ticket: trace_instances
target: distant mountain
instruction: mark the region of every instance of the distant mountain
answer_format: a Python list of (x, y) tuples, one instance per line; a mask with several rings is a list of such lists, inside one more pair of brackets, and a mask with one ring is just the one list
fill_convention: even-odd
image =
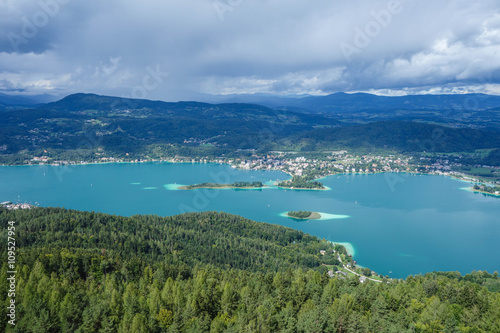
[(318, 115), (306, 115), (302, 113), (283, 110), (276, 110), (261, 105), (244, 103), (231, 103), (213, 104), (198, 102), (168, 102), (139, 99), (133, 99), (80, 93), (68, 96), (56, 102), (45, 104), (38, 109), (43, 110), (77, 112), (81, 114), (105, 116), (124, 114), (130, 118), (136, 116), (163, 117), (200, 120), (214, 120), (229, 119), (243, 121), (256, 120), (260, 121), (281, 123), (289, 125), (339, 125), (338, 121)]
[[(203, 156), (216, 156), (255, 149), (262, 153), (274, 150), (316, 151), (320, 150), (345, 149), (389, 150), (404, 152), (473, 152), (477, 149), (489, 149), (500, 148), (500, 132), (469, 128), (453, 128), (463, 124), (448, 123), (446, 127), (434, 124), (432, 119), (413, 121), (406, 119), (390, 120), (391, 118), (371, 115), (353, 119), (362, 123), (357, 125), (320, 114), (295, 112), (252, 104), (236, 103), (214, 104), (195, 102), (169, 102), (129, 99), (91, 94), (74, 94), (55, 102), (31, 109), (3, 111), (0, 126), (0, 140), (1, 154), (12, 155), (7, 163), (16, 163), (19, 156), (28, 152), (44, 152), (51, 149), (53, 156), (70, 159), (76, 154), (90, 157), (100, 156), (102, 150), (111, 156), (162, 156), (166, 154), (188, 156), (199, 154)], [(361, 104), (379, 100), (379, 96), (360, 94)], [(339, 94), (331, 99), (345, 100), (345, 107), (353, 96)], [(496, 117), (484, 118), (484, 122), (498, 123), (500, 118)], [(490, 158), (495, 164), (499, 157), (492, 154)], [(393, 100), (390, 96), (380, 100)], [(469, 118), (463, 118), (466, 124)]]
[(25, 106), (37, 104), (37, 102), (32, 99), (24, 97), (12, 95), (8, 95), (6, 94), (0, 93), (0, 103), (4, 105), (15, 106)]
[(260, 105), (236, 103), (220, 104), (213, 104), (194, 102), (182, 102), (172, 103), (157, 101), (128, 99), (90, 94), (74, 94), (55, 102), (31, 109), (3, 111), (0, 126), (0, 146), (5, 154), (14, 154), (20, 151), (38, 149), (77, 150), (82, 151), (81, 146), (90, 143), (93, 149), (104, 148), (115, 155), (143, 151), (148, 147), (159, 144), (182, 145), (192, 147), (218, 147), (231, 150), (240, 149), (256, 149), (268, 146), (281, 137), (321, 127), (339, 126), (339, 121), (322, 116), (271, 109)]
[(363, 93), (355, 93), (351, 94), (343, 93), (337, 93), (326, 96), (314, 96), (302, 98), (294, 100), (290, 99), (288, 105), (294, 107), (299, 108), (313, 112), (328, 113), (343, 113), (376, 110), (441, 110), (472, 111), (485, 110), (497, 107), (500, 107), (500, 96), (480, 94), (461, 94), (439, 95), (418, 95), (396, 96), (381, 96)]
[(474, 111), (485, 110), (500, 107), (500, 96), (481, 94), (463, 94), (429, 95), (382, 96), (364, 93), (346, 93), (340, 92), (324, 96), (281, 96), (265, 94), (238, 94), (223, 96), (212, 96), (212, 101), (217, 102), (236, 102), (253, 103), (275, 108), (287, 108), (290, 110), (300, 110), (304, 112), (327, 113), (342, 113), (368, 111), (395, 110), (411, 110), (415, 111), (434, 110)]
[(285, 96), (269, 94), (257, 93), (255, 94), (240, 94), (218, 95), (211, 95), (203, 96), (201, 100), (206, 102), (213, 103), (244, 103), (257, 104), (273, 108), (286, 108), (296, 103), (301, 98), (309, 97), (311, 95), (289, 96)]
[(0, 110), (19, 109), (25, 107), (29, 107), (31, 108), (41, 104), (53, 101), (55, 98), (54, 96), (43, 94), (45, 95), (35, 95), (27, 97), (23, 96), (14, 95), (10, 95), (2, 93), (0, 93)]
[(163, 109), (174, 109), (178, 110), (187, 106), (206, 107), (210, 105), (231, 104), (252, 104), (270, 108), (302, 113), (322, 113), (326, 115), (368, 112), (378, 114), (399, 111), (446, 111), (450, 114), (455, 113), (483, 111), (497, 111), (500, 107), (500, 96), (481, 94), (416, 95), (398, 96), (384, 96), (362, 93), (336, 93), (325, 96), (280, 96), (268, 94), (207, 95), (202, 98), (203, 102), (169, 102), (145, 100), (103, 96), (92, 94), (73, 94), (59, 101), (47, 104), (47, 108), (82, 110), (87, 109), (103, 110), (111, 108), (116, 109), (134, 109), (149, 108), (158, 110)]
[(344, 93), (336, 93), (328, 96), (276, 96), (265, 94), (215, 96), (219, 101), (246, 102), (250, 101), (255, 104), (259, 104), (276, 109), (298, 113), (319, 114), (342, 121), (344, 123), (356, 124), (391, 120), (424, 122), (444, 125), (450, 127), (484, 129), (500, 131), (500, 96), (477, 94), (451, 95), (416, 95), (393, 97), (361, 93), (350, 94)]
[[(118, 110), (151, 108), (156, 109), (165, 109), (171, 107), (177, 103), (139, 99), (134, 99), (83, 93), (78, 93), (76, 94), (69, 95), (60, 100), (41, 106), (41, 109), (63, 110), (72, 111), (83, 111), (87, 110), (106, 111)], [(209, 105), (204, 103), (197, 103), (200, 105)]]

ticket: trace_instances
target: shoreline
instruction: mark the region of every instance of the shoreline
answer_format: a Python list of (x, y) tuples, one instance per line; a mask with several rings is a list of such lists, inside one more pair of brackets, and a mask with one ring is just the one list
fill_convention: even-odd
[[(128, 163), (148, 163), (152, 165), (154, 163), (163, 163), (167, 164), (180, 163), (187, 164), (189, 163), (194, 164), (191, 162), (186, 162), (178, 161), (180, 162), (160, 161), (143, 161), (139, 162), (114, 162), (96, 163), (93, 164), (97, 164)], [(332, 177), (338, 176), (340, 175), (345, 175), (341, 173), (337, 173), (330, 175), (326, 176), (323, 178)], [(210, 164), (214, 165), (225, 165), (227, 166), (232, 164), (224, 163), (218, 163), (210, 162)], [(450, 175), (451, 178), (462, 182), (468, 182), (464, 180)], [(418, 175), (422, 175), (433, 176), (433, 174), (421, 173), (417, 174), (413, 173), (411, 174)], [(268, 170), (256, 170), (252, 169), (251, 171), (259, 171), (264, 172)], [(376, 174), (378, 173), (362, 173), (363, 175)], [(497, 196), (492, 193), (485, 193), (483, 194)], [(208, 163), (198, 162), (195, 164), (206, 164)], [(364, 177), (356, 177), (359, 179), (366, 178)], [(27, 166), (35, 166), (33, 165), (24, 165)], [(389, 172), (380, 172), (383, 173), (391, 173)], [(481, 191), (477, 191), (478, 193), (482, 193)], [(90, 163), (86, 164), (81, 165), (89, 165)], [(409, 175), (410, 173), (404, 172)], [(345, 173), (346, 175), (350, 173)], [(55, 165), (50, 165), (53, 166)], [(277, 170), (280, 171), (282, 170)], [(471, 191), (474, 192), (476, 191)], [(292, 218), (294, 217), (289, 217)]]
[[(195, 161), (177, 161), (166, 159), (151, 159), (149, 160), (117, 161), (93, 162), (79, 162), (63, 164), (42, 163), (40, 164), (24, 164), (16, 165), (0, 164), (0, 167), (23, 167), (46, 166), (58, 167), (65, 166), (81, 166), (107, 164), (132, 164), (155, 163), (162, 164), (160, 163), (174, 164), (178, 163), (185, 164), (209, 164), (226, 165), (237, 170), (254, 171), (278, 171), (293, 177), (294, 175), (288, 171), (277, 169), (262, 170), (260, 169), (242, 169), (230, 163), (221, 163), (210, 161), (205, 162)], [(329, 177), (341, 175), (365, 175), (391, 173), (417, 175), (442, 176), (448, 177), (461, 182), (472, 183), (478, 179), (469, 178), (465, 179), (460, 177), (475, 177), (464, 174), (456, 175), (433, 173), (406, 171), (393, 172), (387, 171), (379, 171), (375, 172), (354, 172), (356, 173), (348, 172), (337, 172), (321, 176), (312, 180), (319, 181)], [(280, 187), (275, 184), (270, 187), (274, 187), (289, 190), (300, 190), (304, 191), (308, 190), (317, 191), (327, 191), (332, 189), (327, 186), (321, 189), (317, 188), (312, 189), (306, 188), (298, 188)], [(477, 192), (496, 196), (500, 196), (493, 193), (483, 192)]]
[(343, 246), (345, 248), (348, 255), (352, 255), (352, 257), (354, 257), (356, 253), (355, 247), (349, 242), (344, 242), (328, 241), (331, 243), (335, 245), (336, 244)]
[[(55, 167), (68, 166), (84, 166), (91, 165), (114, 164), (130, 164), (153, 163), (193, 163), (191, 162), (176, 161), (162, 160), (149, 160), (145, 161), (117, 161), (95, 162), (72, 163), (62, 164), (45, 163), (33, 164), (26, 164), (12, 165), (0, 164), (0, 167), (26, 167), (47, 166)], [(198, 163), (200, 162), (195, 162)]]

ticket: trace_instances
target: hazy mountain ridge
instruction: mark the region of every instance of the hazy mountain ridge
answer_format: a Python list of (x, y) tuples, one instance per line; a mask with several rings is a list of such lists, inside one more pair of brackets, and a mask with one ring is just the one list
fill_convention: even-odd
[(291, 97), (256, 95), (236, 95), (220, 96), (220, 101), (229, 100), (234, 102), (245, 101), (252, 101), (252, 103), (264, 105), (272, 107), (283, 107), (300, 108), (306, 111), (315, 112), (320, 112), (337, 113), (367, 110), (379, 110), (383, 109), (394, 110), (398, 109), (405, 110), (446, 110), (469, 111), (486, 110), (500, 106), (500, 96), (476, 93), (466, 94), (418, 95), (392, 96), (386, 96), (363, 93), (347, 93), (339, 92), (333, 94), (322, 96), (305, 96)]
[(18, 109), (24, 107), (36, 107), (43, 104), (43, 103), (47, 103), (54, 100), (55, 97), (47, 94), (39, 95), (24, 96), (20, 95), (15, 95), (0, 93), (0, 110), (16, 108)]
[(496, 130), (500, 130), (500, 96), (480, 94), (417, 95), (397, 96), (383, 96), (364, 93), (336, 93), (331, 95), (321, 96), (272, 96), (259, 94), (251, 95), (236, 95), (220, 96), (218, 101), (244, 101), (290, 111), (312, 114), (320, 114), (338, 119), (343, 122), (362, 123), (392, 120), (419, 121), (441, 124), (454, 127), (482, 128)]

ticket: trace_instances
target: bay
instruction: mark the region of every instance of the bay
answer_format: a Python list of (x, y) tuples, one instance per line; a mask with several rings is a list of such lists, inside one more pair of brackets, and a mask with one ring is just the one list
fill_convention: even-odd
[[(369, 267), (378, 273), (396, 278), (433, 271), (459, 271), (464, 274), (477, 270), (500, 271), (500, 198), (464, 191), (470, 184), (440, 176), (400, 174), (352, 174), (331, 176), (321, 180), (331, 191), (308, 191), (268, 188), (256, 190), (223, 189), (176, 190), (177, 186), (205, 182), (232, 183), (238, 181), (260, 181), (270, 184), (274, 181), (288, 179), (289, 175), (276, 171), (237, 170), (220, 164), (162, 163), (120, 163), (89, 165), (0, 167), (0, 201), (28, 202), (42, 206), (55, 206), (88, 211), (96, 211), (120, 215), (153, 214), (164, 216), (193, 211), (224, 211), (262, 222), (274, 223), (303, 231), (331, 241), (349, 243), (358, 264)], [(322, 220), (299, 221), (284, 217), (283, 213), (291, 210), (307, 210), (320, 212), (327, 218)]]

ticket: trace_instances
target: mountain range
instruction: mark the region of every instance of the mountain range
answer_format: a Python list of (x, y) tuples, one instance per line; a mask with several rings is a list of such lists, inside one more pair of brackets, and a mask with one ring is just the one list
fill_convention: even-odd
[(297, 108), (307, 112), (332, 113), (358, 112), (368, 110), (442, 110), (473, 111), (486, 110), (500, 106), (500, 96), (474, 93), (468, 94), (415, 95), (395, 96), (384, 96), (365, 93), (349, 93), (340, 92), (323, 96), (300, 95), (302, 96), (280, 96), (265, 94), (218, 95), (204, 98), (207, 102), (216, 103), (249, 103), (258, 104), (274, 108), (288, 108), (293, 109)]
[[(123, 98), (80, 93), (68, 96), (56, 102), (0, 111), (0, 157), (42, 154), (48, 151), (57, 156), (73, 151), (85, 152), (92, 155), (97, 149), (113, 156), (122, 156), (127, 153), (136, 156), (146, 156), (162, 145), (167, 145), (170, 154), (197, 155), (221, 155), (243, 150), (254, 149), (263, 153), (274, 150), (315, 151), (338, 149), (380, 149), (403, 152), (474, 152), (479, 149), (492, 150), (493, 163), (498, 159), (495, 149), (500, 148), (500, 97), (484, 95), (460, 95), (383, 97), (365, 94), (338, 94), (322, 97), (306, 97), (295, 100), (297, 108), (272, 108), (257, 104), (239, 103), (166, 102)], [(474, 108), (460, 111), (459, 106), (474, 102)], [(331, 111), (313, 112), (314, 108)], [(451, 112), (445, 108), (457, 107)], [(398, 109), (406, 104), (407, 110)], [(179, 149), (172, 151), (174, 145)], [(298, 106), (307, 106), (308, 110)]]
[[(291, 95), (283, 96), (259, 93), (253, 94), (199, 95), (197, 101), (204, 102), (210, 104), (233, 103), (258, 104), (272, 108), (298, 108), (308, 112), (334, 113), (351, 112), (366, 110), (424, 110), (444, 110), (473, 111), (486, 110), (500, 107), (500, 96), (476, 93), (460, 94), (445, 94), (435, 95), (431, 94), (421, 95), (386, 96), (363, 93), (349, 93), (340, 92), (321, 96), (303, 95)], [(27, 106), (46, 103), (57, 97), (46, 95), (40, 95), (25, 97), (0, 93), (0, 104), (15, 106)], [(124, 97), (123, 100), (131, 100)]]

